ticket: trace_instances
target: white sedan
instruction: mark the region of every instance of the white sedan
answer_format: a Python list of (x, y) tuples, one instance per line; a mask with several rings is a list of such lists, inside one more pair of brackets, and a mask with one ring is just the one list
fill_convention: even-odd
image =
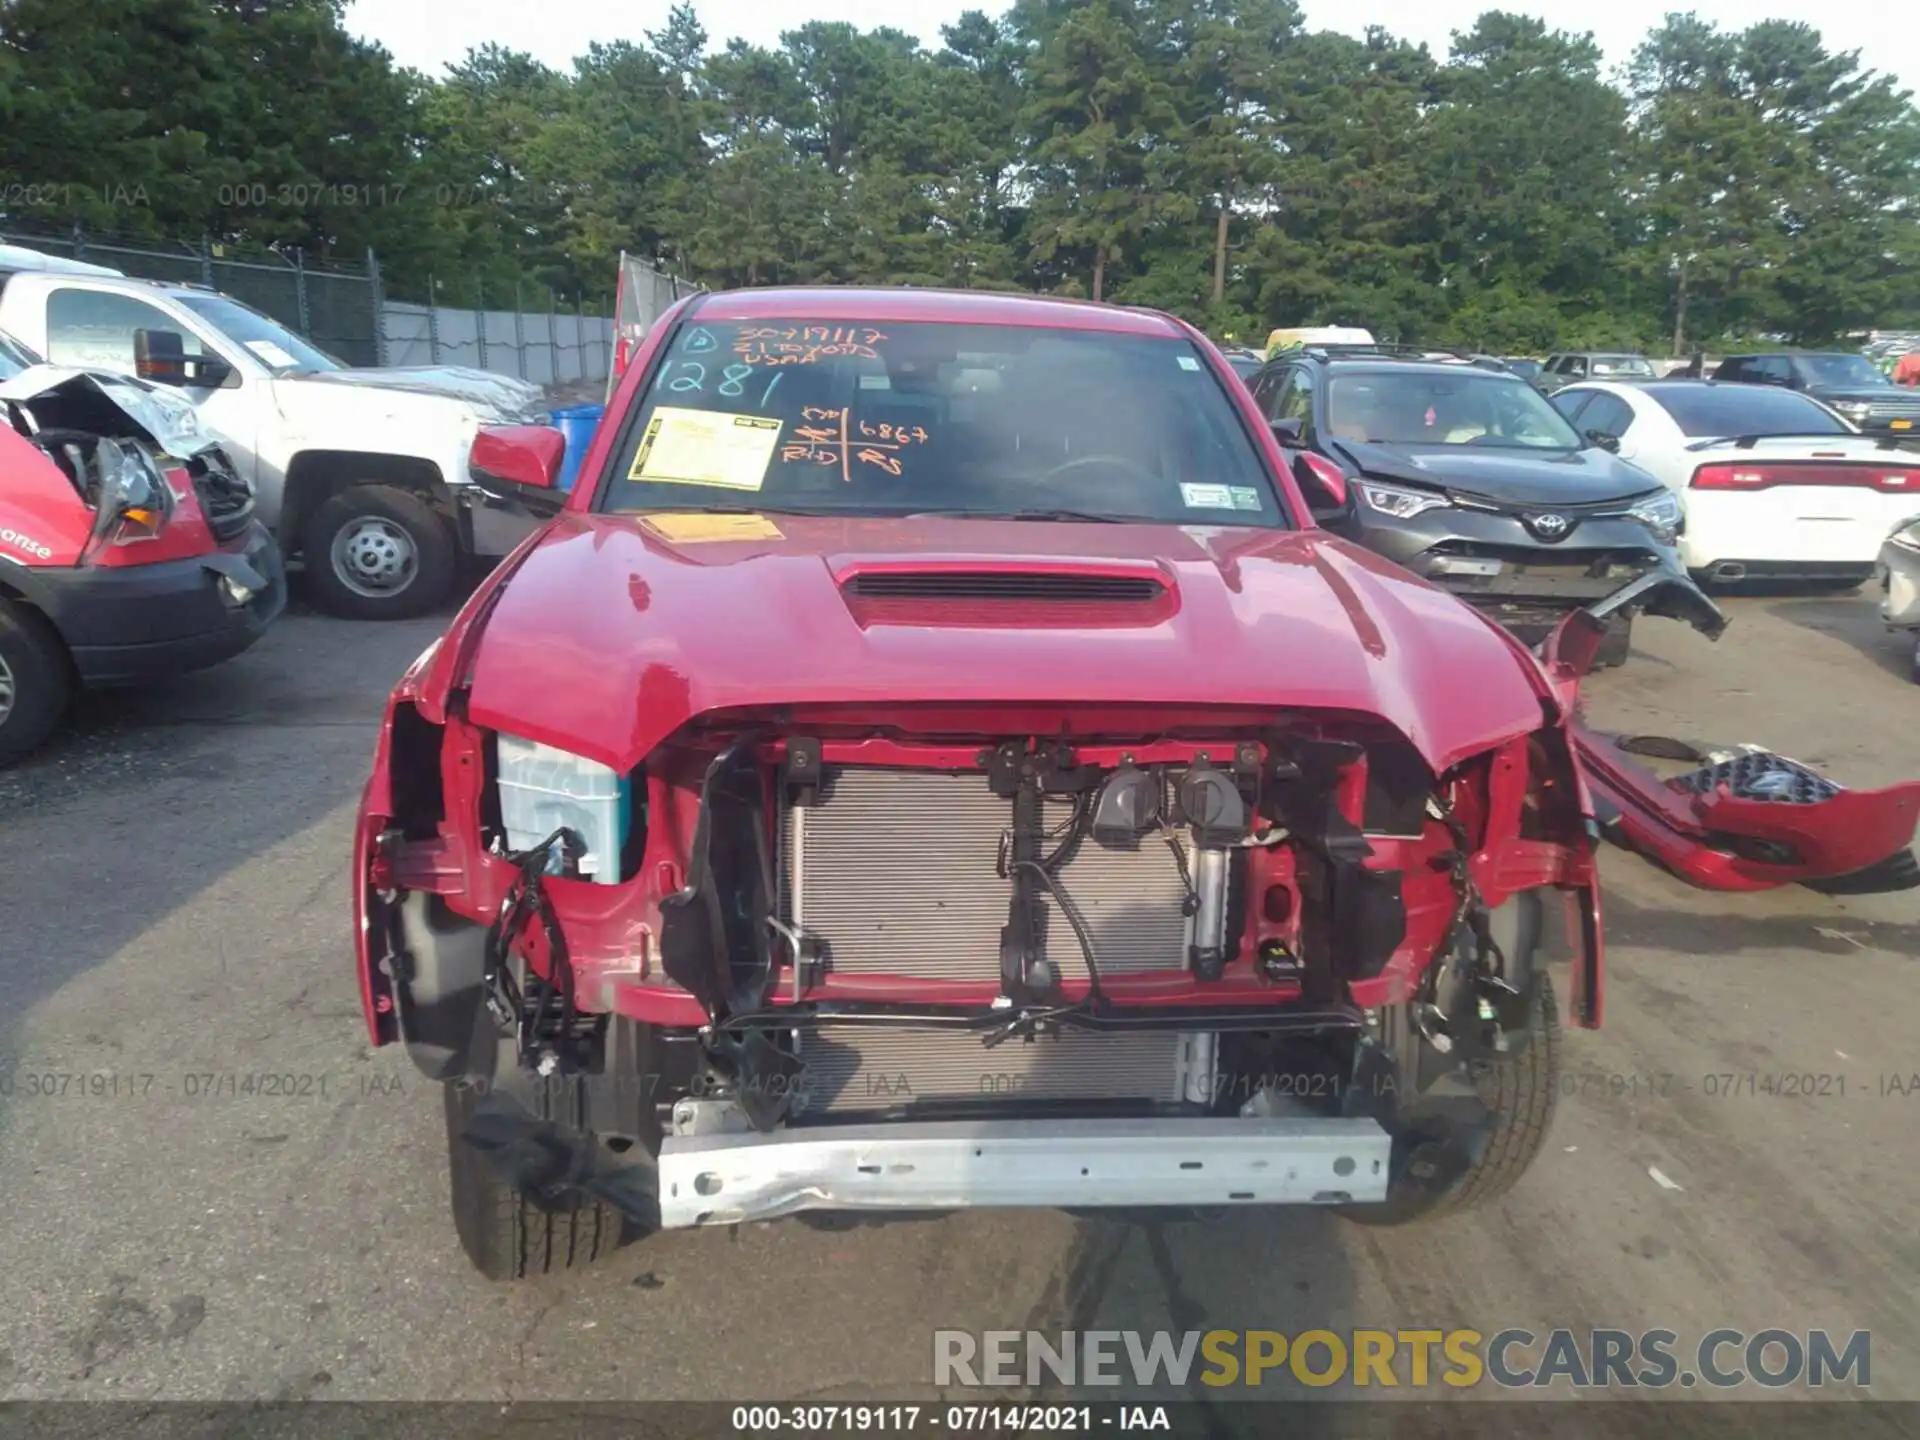
[(1802, 394), (1766, 386), (1695, 380), (1664, 380), (1641, 383), (1587, 382), (1562, 388), (1551, 402), (1581, 431), (1662, 482), (1684, 501), (1686, 517), (1678, 545), (1683, 563), (1702, 582), (1789, 578), (1857, 585), (1871, 577), (1884, 538), (1920, 498), (1920, 453), (1860, 433), (1834, 411)]

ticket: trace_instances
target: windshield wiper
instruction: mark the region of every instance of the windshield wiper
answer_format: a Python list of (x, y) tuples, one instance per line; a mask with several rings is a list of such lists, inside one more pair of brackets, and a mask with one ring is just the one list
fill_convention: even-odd
[(1104, 514), (1065, 509), (1039, 508), (996, 511), (962, 509), (924, 510), (909, 513), (902, 518), (965, 518), (989, 520), (1024, 520), (1097, 523), (1160, 523), (1151, 517)]

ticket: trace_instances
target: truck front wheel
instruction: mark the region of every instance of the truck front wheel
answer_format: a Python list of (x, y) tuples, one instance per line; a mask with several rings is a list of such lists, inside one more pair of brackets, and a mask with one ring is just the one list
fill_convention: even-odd
[[(1463, 1174), (1442, 1193), (1435, 1194), (1418, 1184), (1395, 1184), (1384, 1203), (1344, 1207), (1346, 1217), (1364, 1224), (1390, 1226), (1456, 1213), (1495, 1201), (1507, 1193), (1542, 1151), (1556, 1106), (1560, 1084), (1560, 1028), (1551, 979), (1543, 973), (1536, 988), (1527, 1027), (1527, 1043), (1515, 1053), (1481, 1060), (1473, 1066), (1472, 1084), (1490, 1117), (1485, 1145)], [(1387, 1014), (1388, 1045), (1424, 1047), (1429, 1044), (1412, 1025), (1408, 1006), (1402, 1006)]]
[(35, 612), (0, 597), (0, 765), (8, 764), (37, 748), (53, 732), (71, 697), (71, 686), (66, 657), (58, 637)]
[(317, 603), (332, 614), (358, 619), (408, 619), (434, 610), (450, 596), (455, 576), (457, 545), (449, 524), (417, 493), (390, 486), (361, 484), (331, 497), (317, 508), (302, 529), (302, 546), (308, 579)]

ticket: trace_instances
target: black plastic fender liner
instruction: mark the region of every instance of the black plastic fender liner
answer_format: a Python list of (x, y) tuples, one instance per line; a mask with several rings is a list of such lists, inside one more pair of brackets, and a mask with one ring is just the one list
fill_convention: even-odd
[(648, 1228), (659, 1228), (658, 1167), (651, 1152), (639, 1149), (616, 1155), (589, 1132), (540, 1114), (516, 1088), (493, 1086), (479, 1096), (466, 1129), (456, 1140), (480, 1149), (490, 1168), (504, 1181), (544, 1207), (563, 1208), (581, 1192), (607, 1202)]
[(477, 1014), (482, 1005), (486, 958), (486, 927), (457, 916), (437, 904), (437, 897), (421, 892), (408, 892), (394, 905), (382, 906), (391, 934), (387, 960), (400, 1036), (415, 1067), (429, 1080), (443, 1081), (474, 1072), (472, 1045)]
[(1353, 1074), (1343, 1099), (1342, 1115), (1375, 1119), (1392, 1137), (1389, 1198), (1415, 1193), (1438, 1201), (1463, 1181), (1484, 1153), (1498, 1119), (1476, 1090), (1468, 1062), (1441, 1054), (1425, 1043), (1410, 1023), (1379, 1039), (1368, 1037), (1358, 1046)]
[(659, 1032), (618, 1017), (608, 1027), (597, 1073), (540, 1075), (521, 1065), (517, 1035), (496, 1025), (484, 1004), (475, 1006), (473, 1035), (465, 1049), (470, 1069), (447, 1083), (472, 1087), (477, 1093), (466, 1127), (455, 1141), (476, 1147), (497, 1176), (543, 1206), (562, 1209), (581, 1192), (600, 1198), (650, 1229), (659, 1225), (656, 1104), (672, 1099), (675, 1086), (654, 1084), (672, 1065), (659, 1050)]
[(751, 1009), (762, 1003), (774, 960), (767, 919), (776, 893), (767, 834), (764, 787), (753, 735), (742, 735), (710, 763), (705, 773), (684, 888), (661, 902), (661, 956), (666, 975), (698, 999), (711, 1018), (720, 1019), (738, 1009)]

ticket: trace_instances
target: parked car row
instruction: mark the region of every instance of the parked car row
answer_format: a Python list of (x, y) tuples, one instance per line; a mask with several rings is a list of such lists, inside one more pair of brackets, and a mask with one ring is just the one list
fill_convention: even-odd
[[(1920, 398), (1886, 384), (1873, 393), (1861, 357), (1797, 356), (1791, 384), (1756, 381), (1762, 369), (1741, 356), (1721, 366), (1733, 379), (1656, 379), (1643, 356), (1590, 352), (1555, 354), (1529, 386), (1515, 361), (1426, 348), (1316, 343), (1281, 353), (1243, 377), (1299, 470), (1339, 477), (1342, 500), (1315, 509), (1320, 523), (1404, 564), (1537, 643), (1559, 618), (1621, 579), (1676, 566), (1707, 587), (1757, 578), (1853, 587), (1876, 575), (1897, 577), (1908, 550), (1896, 541), (1920, 507), (1920, 453), (1904, 444), (1908, 405), (1920, 414)], [(1620, 663), (1629, 652), (1631, 613), (1614, 613), (1598, 664)], [(1889, 597), (1889, 621), (1909, 610)]]

